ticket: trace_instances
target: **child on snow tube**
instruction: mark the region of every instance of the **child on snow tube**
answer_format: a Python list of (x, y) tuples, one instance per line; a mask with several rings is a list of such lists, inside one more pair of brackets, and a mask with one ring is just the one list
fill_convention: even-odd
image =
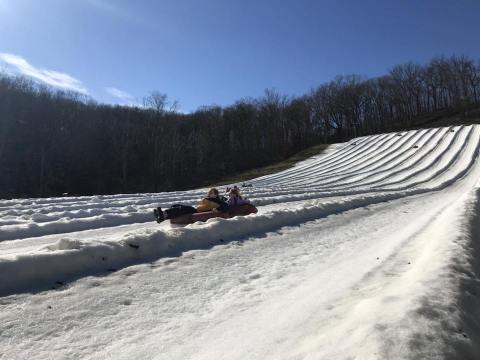
[(230, 207), (251, 204), (249, 200), (243, 199), (243, 198), (240, 193), (240, 190), (235, 186), (234, 188), (230, 189), (229, 193), (228, 206)]
[(207, 194), (207, 197), (203, 198), (197, 206), (195, 209), (195, 207), (177, 204), (174, 205), (170, 208), (163, 211), (160, 206), (154, 210), (154, 214), (158, 224), (167, 219), (172, 219), (184, 215), (199, 212), (213, 211), (226, 212), (228, 209), (228, 205), (225, 201), (225, 198), (219, 196), (219, 191), (215, 188), (211, 188)]
[(220, 197), (219, 192), (215, 187), (209, 190), (206, 198), (203, 198), (196, 208), (197, 212), (215, 211), (226, 212), (228, 209), (228, 205), (226, 202), (224, 196)]

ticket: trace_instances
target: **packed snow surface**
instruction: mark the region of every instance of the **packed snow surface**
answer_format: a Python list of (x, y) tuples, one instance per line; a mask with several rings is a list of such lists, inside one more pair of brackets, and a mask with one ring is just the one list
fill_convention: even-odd
[(0, 200), (0, 359), (439, 359), (452, 352), (452, 344), (467, 347), (472, 340), (459, 326), (462, 316), (460, 283), (468, 269), (469, 222), (475, 207), (479, 176), (480, 126), (460, 126), (367, 136), (332, 146), (326, 153), (308, 159), (283, 172), (255, 179), (242, 191), (259, 209), (258, 214), (230, 219), (215, 219), (182, 227), (153, 222), (152, 208), (180, 203), (194, 205), (207, 189), (166, 193), (32, 199)]

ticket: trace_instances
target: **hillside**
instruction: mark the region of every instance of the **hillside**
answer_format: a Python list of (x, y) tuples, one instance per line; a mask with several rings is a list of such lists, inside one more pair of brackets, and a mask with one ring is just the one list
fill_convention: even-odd
[(193, 204), (205, 193), (205, 189), (161, 193), (9, 200), (0, 201), (0, 288), (1, 324), (0, 353), (8, 358), (163, 359), (305, 359), (440, 359), (476, 359), (480, 355), (477, 346), (480, 334), (478, 326), (478, 245), (475, 241), (479, 231), (480, 125), (461, 125), (358, 137), (300, 162), (291, 168), (251, 180), (244, 192), (259, 208), (258, 214), (175, 227), (166, 222), (159, 225), (152, 221), (151, 208), (179, 203)]
[(480, 67), (477, 60), (465, 56), (436, 57), (426, 64), (405, 63), (394, 66), (386, 75), (372, 78), (356, 75), (340, 75), (300, 96), (288, 96), (273, 89), (266, 89), (263, 95), (256, 98), (244, 98), (224, 106), (201, 106), (190, 113), (180, 113), (168, 107), (167, 95), (156, 91), (145, 97), (145, 106), (115, 106), (98, 103), (82, 94), (68, 93), (44, 86), (28, 78), (14, 77), (0, 71), (0, 193), (0, 198), (22, 198), (60, 196), (67, 193), (72, 196), (188, 190), (219, 182), (237, 180), (233, 176), (250, 172), (247, 177), (263, 175), (254, 169), (269, 167), (266, 172), (278, 170), (273, 166), (314, 145), (344, 142), (356, 137), (418, 128), (456, 125), (478, 121), (480, 101)]
[(238, 173), (232, 174), (213, 183), (210, 180), (205, 183), (210, 187), (215, 186), (219, 187), (235, 183), (248, 185), (249, 181), (258, 177), (277, 173), (286, 170), (295, 166), (298, 162), (303, 161), (311, 157), (324, 153), (334, 147), (328, 144), (320, 144), (308, 148), (293, 155), (282, 161), (270, 165), (252, 169)]

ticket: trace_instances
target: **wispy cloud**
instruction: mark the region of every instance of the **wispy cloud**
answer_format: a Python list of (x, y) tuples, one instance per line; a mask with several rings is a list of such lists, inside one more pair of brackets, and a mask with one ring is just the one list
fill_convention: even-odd
[(108, 94), (121, 100), (121, 104), (123, 105), (136, 106), (140, 106), (140, 105), (133, 95), (132, 95), (125, 91), (119, 89), (115, 87), (105, 87), (104, 89)]
[(133, 99), (133, 96), (130, 94), (117, 88), (113, 87), (106, 87), (105, 90), (106, 92), (115, 97), (125, 100), (129, 100)]
[(32, 65), (25, 59), (17, 55), (6, 53), (0, 53), (0, 60), (6, 67), (7, 71), (13, 72), (19, 74), (30, 77), (34, 79), (42, 82), (51, 86), (67, 90), (75, 91), (84, 94), (88, 94), (88, 90), (81, 81), (68, 74), (56, 71), (36, 67)]

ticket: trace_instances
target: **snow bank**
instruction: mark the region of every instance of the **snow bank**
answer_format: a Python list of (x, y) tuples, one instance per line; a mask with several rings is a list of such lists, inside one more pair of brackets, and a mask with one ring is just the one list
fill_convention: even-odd
[[(13, 255), (0, 255), (0, 295), (33, 289), (40, 289), (88, 274), (96, 274), (133, 264), (170, 256), (176, 256), (187, 250), (208, 248), (214, 245), (295, 225), (364, 206), (444, 189), (466, 175), (478, 160), (480, 141), (480, 126), (411, 131), (400, 136), (388, 134), (356, 139), (326, 155), (312, 158), (291, 169), (253, 181), (255, 187), (244, 191), (261, 209), (257, 215), (227, 219), (212, 219), (206, 223), (194, 224), (183, 228), (159, 229), (152, 222), (152, 228), (134, 232), (125, 230), (109, 241), (90, 234), (79, 240), (67, 236), (71, 232), (152, 221), (151, 208), (158, 205), (167, 206), (177, 202), (192, 204), (204, 190), (156, 194), (140, 194), (97, 197), (63, 198), (0, 201), (0, 216), (6, 215), (0, 226), (0, 240), (24, 239), (53, 234), (66, 234), (55, 243), (49, 243), (40, 252), (17, 252)], [(324, 183), (335, 178), (337, 182), (329, 188)], [(422, 148), (418, 150), (412, 149), (412, 144), (420, 144)], [(58, 217), (67, 214), (75, 217)], [(368, 186), (361, 185), (367, 179)], [(278, 203), (280, 206), (265, 206)], [(23, 214), (15, 218), (14, 213)]]
[(249, 235), (275, 230), (283, 226), (293, 225), (357, 207), (363, 206), (389, 198), (386, 194), (385, 197), (373, 196), (363, 197), (340, 202), (321, 203), (317, 200), (288, 210), (276, 210), (260, 214), (230, 219), (211, 219), (205, 223), (197, 223), (181, 228), (174, 228), (166, 230), (148, 230), (138, 233), (125, 234), (120, 241), (75, 240), (63, 238), (56, 243), (46, 247), (39, 253), (20, 255), (0, 259), (0, 295), (21, 291), (49, 287), (83, 275), (99, 273), (136, 263), (149, 261), (162, 257), (177, 256), (187, 250), (208, 248), (216, 244), (244, 238)]
[[(250, 235), (256, 235), (280, 229), (285, 226), (292, 226), (338, 213), (361, 207), (428, 192), (434, 190), (429, 188), (398, 192), (377, 193), (327, 202), (320, 200), (315, 200), (296, 206), (291, 209), (278, 209), (257, 214), (229, 219), (211, 219), (204, 223), (199, 222), (182, 228), (174, 228), (166, 230), (148, 230), (138, 233), (125, 234), (120, 241), (75, 240), (64, 238), (52, 245), (47, 246), (42, 253), (19, 255), (9, 258), (0, 259), (0, 296), (12, 293), (44, 288), (63, 283), (77, 277), (115, 270), (132, 264), (150, 261), (163, 257), (177, 256), (188, 250), (209, 248), (215, 245), (246, 238)], [(435, 190), (439, 190), (447, 186), (466, 173), (468, 167), (452, 178), (438, 185)]]
[(36, 237), (49, 234), (57, 234), (106, 227), (110, 227), (128, 224), (152, 221), (152, 215), (151, 211), (145, 211), (143, 212), (133, 212), (122, 214), (106, 214), (85, 218), (72, 218), (66, 217), (58, 220), (47, 222), (30, 222), (21, 224), (5, 225), (0, 228), (0, 241), (6, 240), (27, 238), (32, 237)]

